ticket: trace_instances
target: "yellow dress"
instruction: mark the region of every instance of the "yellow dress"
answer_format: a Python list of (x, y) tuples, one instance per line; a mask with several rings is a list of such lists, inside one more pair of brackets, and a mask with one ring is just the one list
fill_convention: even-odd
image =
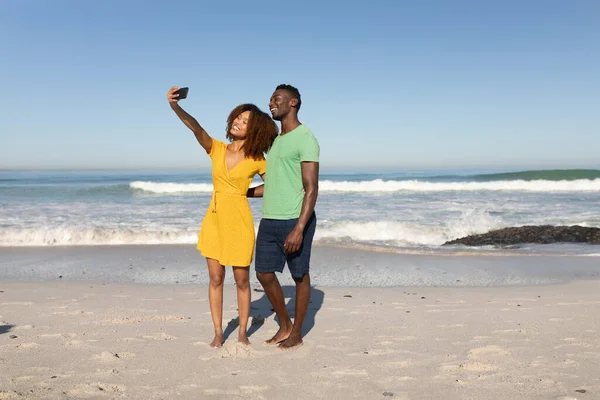
[(257, 161), (251, 158), (246, 158), (229, 171), (227, 167), (225, 158), (227, 145), (213, 138), (211, 150), (209, 154), (212, 160), (212, 167), (213, 195), (208, 209), (202, 222), (198, 239), (197, 248), (203, 256), (218, 260), (221, 265), (244, 267), (249, 266), (252, 260), (255, 242), (255, 230), (251, 211), (246, 194), (254, 176), (265, 174), (266, 160)]

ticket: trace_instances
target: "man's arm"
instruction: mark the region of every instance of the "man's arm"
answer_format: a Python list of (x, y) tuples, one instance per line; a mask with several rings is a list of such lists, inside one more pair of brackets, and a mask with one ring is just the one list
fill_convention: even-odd
[(302, 162), (301, 165), (302, 178), (304, 189), (304, 196), (300, 215), (296, 226), (288, 236), (284, 244), (284, 250), (288, 253), (293, 253), (299, 250), (302, 243), (304, 229), (313, 213), (318, 195), (318, 188), (319, 166), (319, 162)]
[(207, 153), (210, 153), (212, 146), (212, 139), (197, 121), (197, 120), (180, 107), (178, 103), (178, 94), (174, 93), (180, 88), (174, 87), (168, 91), (168, 99), (170, 106), (183, 123), (193, 132), (197, 140)]
[[(246, 196), (250, 198), (254, 198), (263, 197), (264, 189), (264, 184), (251, 188), (248, 188)], [(264, 174), (260, 175), (259, 175), (264, 182)]]

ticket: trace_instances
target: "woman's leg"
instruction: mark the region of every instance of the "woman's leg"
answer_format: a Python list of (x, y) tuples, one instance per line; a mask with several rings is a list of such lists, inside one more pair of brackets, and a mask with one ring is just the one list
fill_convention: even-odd
[(245, 344), (250, 344), (246, 334), (250, 310), (251, 294), (249, 284), (249, 267), (233, 267), (233, 271), (237, 289), (237, 296), (239, 315), (239, 332), (238, 341)]
[(224, 342), (222, 322), (223, 306), (223, 284), (225, 276), (225, 268), (220, 264), (218, 260), (207, 258), (207, 262), (208, 266), (210, 283), (209, 284), (209, 304), (215, 332), (214, 338), (210, 345), (212, 347), (221, 347)]

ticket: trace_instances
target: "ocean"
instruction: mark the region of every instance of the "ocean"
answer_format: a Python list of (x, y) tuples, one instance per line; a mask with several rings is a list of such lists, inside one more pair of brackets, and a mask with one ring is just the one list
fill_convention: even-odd
[[(600, 170), (491, 171), (487, 170), (371, 171), (325, 171), (320, 174), (320, 190), (317, 206), (318, 226), (315, 238), (316, 244), (402, 253), (474, 252), (488, 254), (511, 251), (521, 254), (600, 254), (598, 246), (578, 244), (530, 245), (515, 246), (510, 249), (489, 247), (472, 249), (459, 246), (442, 246), (446, 241), (503, 227), (530, 225), (579, 225), (589, 227), (600, 227)], [(193, 244), (211, 197), (212, 186), (209, 171), (162, 172), (115, 171), (46, 172), (0, 171), (0, 247)], [(257, 226), (261, 215), (261, 199), (249, 199)]]

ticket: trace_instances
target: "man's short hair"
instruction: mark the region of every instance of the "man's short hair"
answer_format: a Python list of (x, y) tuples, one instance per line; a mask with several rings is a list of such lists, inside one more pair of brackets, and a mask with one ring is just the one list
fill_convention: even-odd
[(292, 95), (292, 98), (296, 98), (298, 100), (297, 109), (299, 110), (301, 106), (301, 96), (297, 88), (291, 85), (285, 84), (281, 84), (276, 87), (276, 91), (279, 90), (285, 90)]

